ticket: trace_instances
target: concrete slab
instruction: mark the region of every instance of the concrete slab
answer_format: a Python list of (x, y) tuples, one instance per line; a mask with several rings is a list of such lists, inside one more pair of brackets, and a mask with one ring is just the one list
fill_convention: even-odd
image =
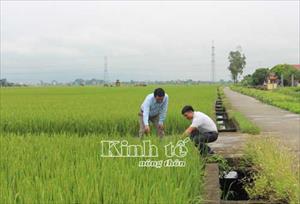
[(205, 171), (205, 183), (204, 185), (205, 189), (204, 196), (204, 202), (202, 203), (209, 204), (219, 204), (221, 201), (221, 193), (219, 181), (219, 168), (217, 163), (208, 163), (210, 164), (206, 164)]
[(232, 107), (244, 114), (248, 118), (256, 124), (261, 130), (261, 134), (264, 135), (268, 134), (278, 138), (293, 151), (299, 155), (300, 149), (300, 115), (263, 103), (255, 99), (255, 98), (244, 95), (231, 90), (228, 87), (224, 88), (224, 93), (231, 103)]
[(243, 156), (243, 150), (246, 144), (246, 141), (251, 135), (241, 133), (237, 132), (220, 132), (217, 141), (214, 142), (208, 145), (217, 153), (227, 158), (237, 158)]

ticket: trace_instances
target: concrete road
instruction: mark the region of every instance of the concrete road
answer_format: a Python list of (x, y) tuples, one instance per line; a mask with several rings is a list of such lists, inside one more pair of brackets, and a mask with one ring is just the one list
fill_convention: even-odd
[(266, 134), (273, 135), (281, 139), (282, 142), (289, 146), (292, 150), (296, 151), (299, 156), (300, 154), (300, 115), (263, 103), (251, 97), (232, 91), (229, 87), (224, 88), (224, 92), (226, 96), (229, 100), (233, 108), (239, 111), (256, 124), (261, 130), (261, 134)]

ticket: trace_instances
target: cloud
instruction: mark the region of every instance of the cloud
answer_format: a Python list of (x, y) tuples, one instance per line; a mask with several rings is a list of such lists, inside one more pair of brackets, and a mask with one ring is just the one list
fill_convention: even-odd
[(211, 41), (215, 40), (217, 79), (229, 79), (227, 55), (240, 44), (247, 57), (247, 65), (245, 73), (249, 73), (259, 66), (272, 66), (278, 63), (299, 63), (299, 2), (285, 2), (281, 1), (265, 2), (159, 2), (95, 2), (68, 1), (64, 2), (49, 1), (45, 2), (1, 2), (1, 71), (3, 76), (13, 80), (36, 81), (40, 79), (47, 80), (57, 78), (64, 81), (69, 80), (73, 77), (102, 77), (103, 71), (103, 57), (108, 55), (109, 63), (109, 71), (112, 79), (135, 80), (155, 79), (159, 80), (191, 78), (197, 80), (210, 80)]

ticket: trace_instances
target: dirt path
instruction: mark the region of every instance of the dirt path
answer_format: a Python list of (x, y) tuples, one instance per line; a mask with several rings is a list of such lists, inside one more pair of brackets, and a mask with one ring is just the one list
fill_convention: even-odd
[(234, 108), (242, 113), (252, 121), (259, 127), (261, 128), (261, 134), (273, 135), (281, 139), (281, 141), (287, 145), (300, 156), (300, 115), (263, 103), (251, 97), (232, 91), (227, 87), (223, 89), (226, 96)]

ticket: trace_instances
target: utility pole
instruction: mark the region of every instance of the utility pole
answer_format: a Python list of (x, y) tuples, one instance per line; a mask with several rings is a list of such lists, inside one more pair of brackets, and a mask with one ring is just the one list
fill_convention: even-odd
[(105, 87), (106, 86), (108, 86), (109, 82), (108, 71), (107, 56), (105, 56), (104, 59), (104, 74), (103, 79)]
[(212, 45), (211, 52), (212, 50), (211, 57), (211, 82), (214, 83), (215, 81), (215, 52), (214, 41), (212, 41)]

